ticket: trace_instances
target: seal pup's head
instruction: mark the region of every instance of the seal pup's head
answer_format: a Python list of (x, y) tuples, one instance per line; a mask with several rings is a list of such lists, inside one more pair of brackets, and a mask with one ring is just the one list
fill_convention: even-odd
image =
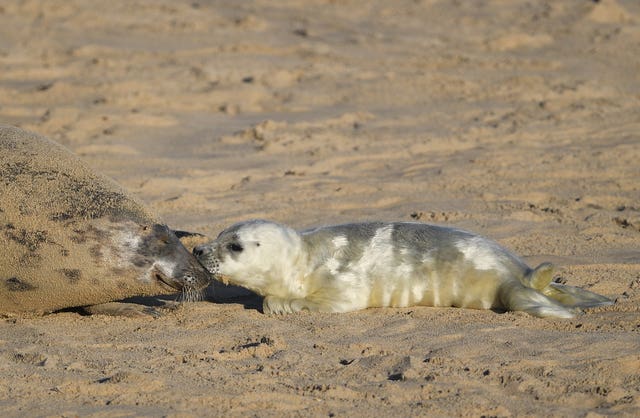
[(195, 247), (193, 253), (202, 265), (212, 274), (215, 279), (227, 284), (238, 285), (249, 289), (261, 295), (279, 293), (279, 288), (285, 288), (289, 289), (297, 285), (299, 270), (296, 266), (302, 254), (302, 241), (300, 235), (294, 230), (286, 226), (273, 222), (262, 220), (252, 220), (235, 224), (221, 232), (215, 240), (209, 243)]

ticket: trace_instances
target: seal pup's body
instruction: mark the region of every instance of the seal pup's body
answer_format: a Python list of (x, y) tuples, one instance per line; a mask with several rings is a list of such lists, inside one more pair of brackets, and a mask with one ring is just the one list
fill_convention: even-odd
[(182, 291), (187, 299), (196, 296), (210, 281), (209, 275), (171, 230), (143, 205), (129, 195), (113, 181), (94, 172), (68, 150), (53, 141), (14, 127), (0, 125), (0, 248), (0, 314), (35, 313), (41, 314), (72, 307), (87, 307), (88, 312), (121, 315), (157, 314), (146, 306), (113, 302), (135, 296), (151, 296)]
[(493, 241), (463, 230), (425, 224), (404, 222), (390, 223), (377, 222), (357, 223), (324, 227), (298, 232), (286, 226), (267, 221), (255, 220), (237, 224), (224, 231), (212, 242), (195, 248), (194, 253), (205, 267), (219, 280), (247, 288), (265, 297), (263, 304), (264, 313), (288, 313), (302, 310), (336, 312), (347, 312), (372, 307), (406, 307), (415, 305), (522, 311), (540, 317), (573, 317), (577, 309), (613, 303), (609, 299), (581, 289), (552, 282), (552, 266), (546, 262), (533, 270), (517, 257)]

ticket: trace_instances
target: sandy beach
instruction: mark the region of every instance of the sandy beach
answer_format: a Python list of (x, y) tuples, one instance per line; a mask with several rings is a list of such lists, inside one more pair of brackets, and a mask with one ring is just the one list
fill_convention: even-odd
[(557, 279), (607, 296), (617, 302), (569, 320), (535, 318), (523, 313), (427, 307), (374, 309), (345, 314), (303, 313), (281, 316), (263, 315), (260, 298), (236, 287), (211, 286), (204, 301), (186, 304), (157, 318), (120, 318), (71, 312), (0, 318), (0, 408), (5, 416), (90, 417), (291, 416), (444, 416), (487, 417), (538, 416), (640, 416), (640, 3), (632, 0), (502, 1), (399, 0), (171, 1), (63, 1), (0, 1), (0, 122), (40, 133), (68, 147), (97, 171), (110, 176), (155, 210), (173, 228), (215, 236), (227, 225), (250, 218), (267, 218), (299, 228), (363, 220), (417, 221), (465, 228), (492, 238), (533, 264), (549, 260), (558, 266)]

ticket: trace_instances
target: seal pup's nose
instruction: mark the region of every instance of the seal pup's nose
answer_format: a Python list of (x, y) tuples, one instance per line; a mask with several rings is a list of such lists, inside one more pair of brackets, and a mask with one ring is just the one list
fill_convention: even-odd
[(195, 247), (194, 248), (192, 252), (193, 254), (196, 258), (200, 258), (207, 255), (211, 253), (211, 248), (205, 245), (200, 245)]

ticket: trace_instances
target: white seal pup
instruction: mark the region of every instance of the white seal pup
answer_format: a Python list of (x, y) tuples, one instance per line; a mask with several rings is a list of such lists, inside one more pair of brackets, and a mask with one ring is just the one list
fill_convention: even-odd
[(85, 307), (88, 312), (133, 316), (144, 314), (156, 315), (157, 311), (142, 305), (114, 302), (125, 298), (182, 292), (186, 299), (194, 299), (210, 281), (209, 274), (182, 244), (177, 235), (146, 208), (111, 180), (93, 172), (78, 158), (62, 146), (45, 138), (14, 127), (0, 125), (0, 246), (3, 252), (0, 258), (0, 314), (45, 313), (72, 307)]
[(217, 280), (244, 287), (264, 296), (263, 309), (264, 313), (288, 313), (303, 310), (331, 312), (347, 312), (372, 307), (406, 307), (415, 305), (521, 311), (540, 317), (571, 318), (582, 308), (612, 304), (609, 299), (585, 290), (552, 282), (553, 265), (544, 263), (534, 269), (529, 268), (522, 260), (491, 240), (462, 230), (426, 224), (405, 222), (389, 223), (378, 222), (358, 223), (324, 227), (298, 232), (284, 225), (261, 220), (253, 220), (236, 224), (220, 233), (214, 241), (194, 248), (194, 254)]

